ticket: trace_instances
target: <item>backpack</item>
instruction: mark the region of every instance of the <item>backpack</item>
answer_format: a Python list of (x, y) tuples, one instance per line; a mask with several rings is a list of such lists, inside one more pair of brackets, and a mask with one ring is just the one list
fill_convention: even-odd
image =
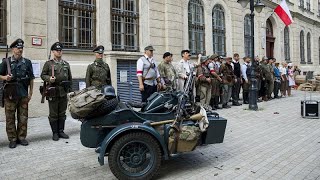
[(80, 118), (84, 118), (104, 102), (105, 98), (105, 96), (101, 91), (100, 89), (96, 89), (96, 87), (92, 86), (79, 91), (68, 93), (68, 102), (69, 110), (71, 114), (74, 114)]

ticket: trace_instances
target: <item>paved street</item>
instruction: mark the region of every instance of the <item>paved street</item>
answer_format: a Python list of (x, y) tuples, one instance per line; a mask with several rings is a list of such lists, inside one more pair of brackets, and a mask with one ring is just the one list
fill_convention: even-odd
[[(245, 110), (246, 106), (235, 107), (218, 111), (221, 116), (228, 119), (228, 121), (224, 143), (199, 147), (196, 151), (178, 156), (163, 162), (157, 179), (257, 179), (307, 179), (320, 179), (320, 119), (304, 119), (300, 117), (300, 100), (304, 98), (304, 92), (293, 91), (293, 97), (259, 103), (260, 110), (256, 112)], [(52, 141), (50, 129), (47, 117), (43, 116), (29, 119), (28, 138), (30, 145), (26, 147), (20, 145), (15, 149), (9, 149), (5, 129), (5, 123), (0, 121), (0, 179), (115, 179), (107, 165), (101, 167), (97, 160), (97, 155), (94, 150), (83, 147), (80, 142), (79, 133), (81, 123), (68, 117), (66, 125), (66, 133), (72, 136), (69, 140)], [(316, 91), (313, 95), (313, 99), (320, 100), (320, 94)]]

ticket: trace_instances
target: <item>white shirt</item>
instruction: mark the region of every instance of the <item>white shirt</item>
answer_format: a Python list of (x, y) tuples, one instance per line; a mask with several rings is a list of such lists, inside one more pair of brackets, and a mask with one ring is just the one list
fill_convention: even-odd
[(244, 80), (248, 80), (246, 71), (247, 71), (248, 62), (247, 64), (245, 61), (245, 63), (241, 65), (241, 70), (242, 76)]

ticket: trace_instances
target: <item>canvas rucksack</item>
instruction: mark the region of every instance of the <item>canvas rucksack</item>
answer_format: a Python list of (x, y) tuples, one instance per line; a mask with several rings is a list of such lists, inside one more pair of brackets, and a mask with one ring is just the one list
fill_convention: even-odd
[(93, 86), (91, 86), (80, 91), (74, 92), (69, 93), (68, 96), (69, 102), (68, 100), (69, 107), (69, 111), (74, 114), (81, 118), (84, 118), (104, 102), (105, 98), (105, 95), (100, 91), (102, 90), (97, 89)]

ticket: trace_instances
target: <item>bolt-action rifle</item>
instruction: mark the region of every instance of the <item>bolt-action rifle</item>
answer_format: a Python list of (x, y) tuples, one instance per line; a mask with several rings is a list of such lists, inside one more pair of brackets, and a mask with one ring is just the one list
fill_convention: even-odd
[[(7, 68), (7, 73), (10, 77), (11, 75), (11, 68), (8, 58), (8, 44), (6, 47), (6, 55), (5, 60)], [(3, 84), (2, 91), (1, 107), (4, 107), (4, 96), (5, 96), (4, 92), (5, 84)]]
[[(45, 80), (43, 83), (43, 86), (40, 86), (40, 90), (39, 88), (41, 95), (41, 103), (45, 103), (44, 102), (46, 95), (47, 87), (47, 83)], [(51, 58), (51, 52), (48, 57), (48, 60), (52, 59)]]

